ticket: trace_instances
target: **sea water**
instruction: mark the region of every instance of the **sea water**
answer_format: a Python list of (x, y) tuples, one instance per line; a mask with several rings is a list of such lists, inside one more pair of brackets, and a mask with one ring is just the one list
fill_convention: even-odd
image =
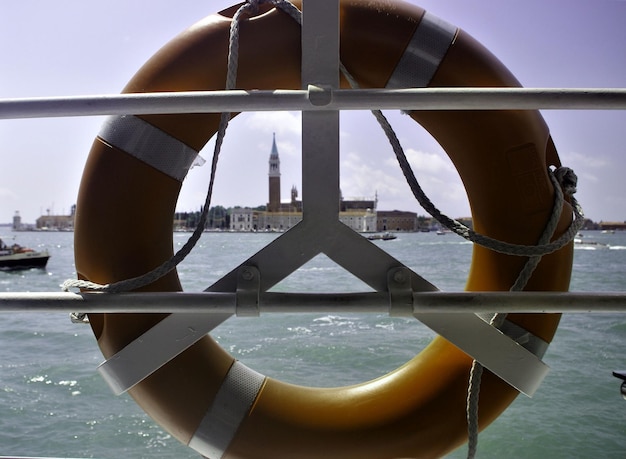
[[(118, 458), (195, 458), (199, 455), (181, 445), (141, 411), (127, 394), (116, 398), (95, 370), (102, 358), (89, 327), (70, 323), (66, 314), (25, 313), (0, 314), (0, 455), (23, 456)], [(620, 381), (612, 376), (612, 370), (626, 369), (626, 313), (566, 314), (544, 359), (553, 369), (532, 399), (521, 396), (479, 437), (478, 458), (626, 458), (626, 402), (619, 394)], [(293, 383), (327, 387), (356, 383), (382, 375), (408, 360), (431, 340), (434, 334), (414, 320), (371, 314), (306, 314), (264, 315), (260, 318), (232, 318), (215, 330), (213, 336), (238, 359), (259, 372)], [(375, 243), (444, 291), (463, 290), (470, 262), (471, 244), (452, 234), (415, 233), (399, 235), (396, 240)], [(205, 233), (198, 246), (178, 270), (186, 291), (201, 291), (275, 238), (276, 234)], [(626, 233), (585, 232), (584, 240), (600, 243), (576, 246), (571, 291), (626, 291)], [(38, 249), (48, 249), (52, 256), (46, 270), (0, 273), (0, 291), (59, 291), (59, 284), (75, 275), (72, 233), (14, 233), (19, 243)], [(366, 287), (322, 255), (276, 286), (275, 290), (308, 291), (360, 291)], [(175, 233), (174, 244), (180, 248), (189, 234)], [(466, 456), (464, 447), (451, 454), (454, 459)]]

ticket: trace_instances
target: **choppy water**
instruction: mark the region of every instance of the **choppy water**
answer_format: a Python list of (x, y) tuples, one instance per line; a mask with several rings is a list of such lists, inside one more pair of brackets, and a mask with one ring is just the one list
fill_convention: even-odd
[[(88, 326), (72, 325), (64, 314), (20, 314), (0, 315), (0, 455), (115, 458), (192, 458), (199, 457), (158, 428), (127, 396), (114, 397), (94, 369), (102, 359)], [(566, 314), (545, 358), (552, 370), (532, 400), (522, 396), (479, 437), (479, 457), (550, 458), (626, 458), (626, 402), (619, 396), (619, 381), (610, 375), (613, 370), (626, 369), (626, 314)], [(229, 319), (213, 335), (236, 357), (259, 372), (290, 382), (310, 385), (333, 386), (364, 381), (390, 370), (409, 359), (431, 339), (432, 333), (414, 321), (375, 315), (335, 314), (293, 314), (252, 319)], [(385, 249), (443, 290), (462, 290), (469, 265), (471, 246), (454, 235), (402, 234), (397, 240), (379, 243)], [(233, 234), (209, 233), (179, 271), (185, 290), (203, 290), (276, 236), (265, 234)], [(572, 291), (607, 291), (626, 290), (626, 234), (586, 233), (586, 238), (611, 246), (576, 247)], [(20, 244), (49, 249), (53, 254), (46, 271), (35, 270), (19, 273), (0, 272), (0, 291), (57, 291), (61, 281), (74, 276), (72, 233), (17, 233)], [(275, 288), (308, 290), (320, 284), (333, 291), (361, 290), (360, 283), (321, 256)], [(178, 246), (186, 240), (186, 234), (176, 234), (174, 240)], [(451, 455), (456, 458), (465, 456), (463, 448)]]

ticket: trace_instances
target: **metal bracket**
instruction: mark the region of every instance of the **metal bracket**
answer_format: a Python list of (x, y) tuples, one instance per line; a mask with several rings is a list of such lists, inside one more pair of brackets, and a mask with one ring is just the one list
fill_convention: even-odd
[(333, 96), (332, 92), (333, 90), (331, 86), (325, 85), (313, 85), (309, 84), (308, 87), (308, 92), (307, 96), (311, 104), (315, 106), (325, 106), (329, 105), (332, 101)]
[(260, 292), (260, 273), (257, 267), (248, 265), (239, 267), (237, 277), (236, 300), (236, 315), (244, 317), (258, 317), (260, 314), (259, 304)]
[(411, 271), (406, 267), (396, 267), (387, 271), (387, 280), (389, 296), (389, 315), (392, 317), (413, 317), (413, 292), (411, 284)]

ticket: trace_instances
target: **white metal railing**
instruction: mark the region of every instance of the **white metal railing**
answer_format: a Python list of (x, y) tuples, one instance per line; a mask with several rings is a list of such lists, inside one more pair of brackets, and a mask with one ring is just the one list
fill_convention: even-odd
[(235, 90), (89, 95), (85, 96), (45, 97), (0, 100), (0, 119), (137, 114), (160, 114), (267, 111), (364, 110), (379, 109), (410, 110), (525, 110), (548, 109), (587, 110), (626, 110), (626, 88), (485, 88), (467, 87), (447, 88), (381, 89), (334, 89), (310, 85), (307, 90)]
[[(425, 110), (554, 109), (626, 109), (626, 88), (554, 88), (427, 88), (399, 90), (337, 90), (309, 86), (308, 90), (180, 92), (10, 99), (0, 100), (0, 119), (108, 115), (112, 114), (203, 113), (224, 111), (337, 110), (363, 110), (375, 108)], [(51, 312), (165, 312), (192, 312), (237, 313), (237, 293), (206, 292), (202, 293), (173, 293), (112, 295), (61, 293), (0, 293), (0, 312), (26, 311)], [(526, 292), (513, 294), (496, 292), (476, 293), (415, 292), (412, 297), (415, 312), (626, 312), (626, 293), (562, 293)], [(282, 294), (265, 292), (258, 296), (257, 311), (265, 313), (302, 311), (321, 312), (390, 312), (389, 294), (385, 292), (354, 294)]]
[[(384, 89), (339, 89), (339, 0), (327, 0), (323, 2), (307, 2), (302, 24), (302, 83), (305, 90), (254, 90), (171, 92), (15, 99), (0, 100), (0, 119), (136, 114), (158, 114), (293, 110), (303, 112), (303, 180), (314, 192), (303, 194), (314, 199), (307, 199), (307, 209), (312, 208), (323, 218), (322, 205), (337, 203), (339, 186), (338, 165), (339, 110), (394, 109), (408, 110), (575, 109), (598, 110), (626, 110), (626, 88), (423, 88), (392, 90)], [(121, 295), (58, 293), (0, 293), (0, 311), (70, 311), (93, 312), (117, 311), (168, 312), (196, 311), (256, 314), (263, 312), (314, 310), (368, 310), (403, 315), (425, 312), (509, 311), (542, 312), (626, 311), (626, 294), (536, 293), (473, 293), (413, 292), (413, 308), (396, 306), (392, 287), (385, 282), (391, 262), (380, 253), (369, 253), (373, 260), (387, 266), (363, 273), (369, 280), (376, 278), (376, 292), (353, 294), (281, 294), (268, 292), (257, 284), (242, 292), (236, 272), (229, 274), (229, 288), (211, 288), (212, 292), (192, 294), (178, 293), (126, 294)], [(274, 261), (271, 248), (260, 256), (264, 265)], [(341, 250), (335, 250), (344, 267), (355, 268), (354, 260), (342, 259)], [(421, 290), (435, 290), (434, 286), (419, 278)], [(344, 238), (353, 247), (361, 247), (361, 241)], [(318, 186), (320, 180), (336, 181), (328, 186)], [(325, 132), (319, 136), (304, 135), (308, 131)], [(326, 219), (332, 224), (336, 218), (332, 215)], [(332, 177), (328, 176), (327, 170), (334, 170)], [(320, 158), (319, 150), (327, 153)]]
[[(528, 110), (544, 109), (626, 110), (626, 88), (426, 88), (397, 90), (375, 89), (341, 90), (322, 85), (309, 85), (306, 90), (171, 92), (15, 99), (0, 100), (0, 119), (111, 115), (118, 114), (160, 114), (265, 111), (324, 111), (386, 109), (407, 110)], [(78, 311), (87, 313), (122, 312), (165, 313), (175, 311), (179, 313), (221, 313), (244, 315), (281, 312), (367, 312), (406, 315), (429, 313), (559, 312), (578, 313), (601, 312), (626, 312), (626, 296), (623, 292), (607, 293), (544, 292), (412, 292), (412, 308), (395, 310), (393, 296), (386, 291), (358, 293), (285, 293), (263, 292), (253, 289), (248, 291), (187, 293), (183, 292), (125, 293), (113, 295), (100, 293), (25, 293), (0, 293), (0, 313), (16, 312), (53, 313)]]
[[(245, 91), (205, 91), (53, 97), (0, 100), (0, 119), (128, 114), (157, 114), (263, 111), (367, 110), (376, 108), (414, 110), (573, 109), (598, 110), (626, 110), (626, 88), (426, 88), (395, 90), (375, 89), (344, 90), (309, 86), (307, 90)], [(159, 293), (114, 295), (62, 293), (0, 293), (0, 312), (30, 311), (37, 312), (198, 312), (243, 314), (237, 307), (237, 294), (233, 292), (205, 292), (201, 293)], [(481, 292), (413, 292), (413, 313), (429, 312), (626, 312), (626, 293), (617, 293)], [(306, 311), (317, 312), (367, 312), (386, 313), (394, 310), (387, 292), (328, 294), (289, 294), (264, 292), (257, 295), (255, 311), (264, 313)]]
[[(250, 315), (248, 306), (242, 314), (240, 297), (235, 292), (165, 292), (109, 294), (103, 293), (47, 293), (5, 292), (0, 295), (0, 313), (29, 311), (51, 313), (80, 311), (84, 313), (168, 313), (174, 311), (178, 313), (206, 313)], [(626, 295), (621, 292), (598, 293), (564, 292), (413, 292), (413, 313), (439, 312), (456, 313), (494, 313), (504, 311), (522, 313), (587, 313), (626, 312)], [(389, 313), (389, 294), (385, 292), (341, 293), (291, 293), (263, 292), (258, 295), (256, 305), (259, 313), (328, 312), (352, 313), (356, 312)]]

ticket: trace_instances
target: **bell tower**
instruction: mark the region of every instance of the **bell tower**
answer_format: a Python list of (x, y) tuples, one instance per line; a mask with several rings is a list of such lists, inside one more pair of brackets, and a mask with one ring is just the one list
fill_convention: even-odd
[(268, 212), (278, 212), (280, 209), (280, 196), (281, 192), (280, 187), (280, 161), (276, 144), (275, 133), (273, 135), (273, 140), (271, 152), (269, 160), (269, 201), (267, 207)]

